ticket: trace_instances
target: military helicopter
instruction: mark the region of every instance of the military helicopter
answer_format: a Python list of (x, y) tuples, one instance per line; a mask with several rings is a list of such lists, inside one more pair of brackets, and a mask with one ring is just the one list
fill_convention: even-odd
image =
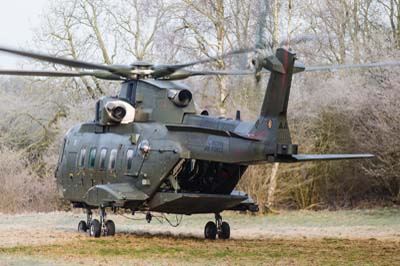
[[(297, 61), (294, 53), (284, 48), (279, 48), (274, 55), (258, 58), (255, 62), (257, 72), (270, 71), (270, 77), (258, 120), (253, 122), (242, 122), (239, 115), (234, 119), (208, 116), (207, 112), (197, 114), (190, 89), (174, 80), (182, 80), (193, 76), (210, 75), (252, 75), (255, 71), (201, 71), (187, 70), (188, 67), (223, 59), (237, 54), (253, 52), (253, 49), (237, 50), (219, 57), (181, 64), (169, 65), (138, 62), (128, 65), (109, 65), (97, 64), (4, 47), (0, 47), (0, 51), (47, 62), (86, 70), (82, 71), (38, 71), (0, 70), (1, 75), (16, 75), (62, 77), (93, 76), (97, 78), (122, 82), (118, 97), (101, 97), (96, 104), (94, 121), (76, 125), (66, 133), (60, 154), (55, 175), (60, 196), (71, 203), (73, 207), (86, 209), (87, 219), (79, 222), (78, 230), (94, 237), (115, 235), (115, 223), (107, 219), (106, 210), (126, 209), (132, 212), (145, 212), (149, 222), (153, 213), (162, 213), (187, 215), (205, 213), (215, 214), (215, 220), (207, 223), (204, 230), (205, 239), (230, 239), (230, 225), (222, 219), (221, 214), (224, 210), (258, 212), (258, 206), (247, 194), (233, 190), (249, 165), (276, 162), (289, 163), (325, 160), (373, 158), (373, 154), (348, 154), (308, 155), (298, 154), (298, 145), (292, 143), (287, 117), (288, 102), (293, 74), (307, 70), (312, 71), (327, 69), (380, 66), (393, 63), (350, 65), (307, 68)], [(93, 209), (100, 209), (100, 220), (93, 218)]]

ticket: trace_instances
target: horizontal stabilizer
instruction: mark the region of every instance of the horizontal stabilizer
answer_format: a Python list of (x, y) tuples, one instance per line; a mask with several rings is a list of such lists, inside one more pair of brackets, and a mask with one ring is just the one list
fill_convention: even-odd
[(311, 161), (318, 160), (337, 160), (354, 159), (372, 158), (376, 157), (372, 154), (327, 154), (315, 155), (309, 154), (311, 155), (305, 154), (298, 154), (296, 155), (292, 155), (293, 159), (297, 162)]

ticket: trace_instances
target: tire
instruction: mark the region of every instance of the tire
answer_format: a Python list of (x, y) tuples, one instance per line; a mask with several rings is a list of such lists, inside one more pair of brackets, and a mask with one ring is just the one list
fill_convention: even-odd
[(86, 233), (88, 228), (87, 229), (87, 225), (85, 221), (80, 221), (78, 225), (78, 232), (85, 233)]
[(216, 239), (217, 231), (217, 227), (215, 223), (210, 221), (210, 222), (207, 223), (204, 230), (204, 234), (206, 239), (214, 240)]
[(106, 231), (107, 229), (106, 236), (114, 236), (115, 234), (115, 223), (111, 220), (107, 220), (105, 223)]
[(91, 224), (89, 232), (90, 236), (93, 237), (97, 238), (100, 237), (101, 233), (101, 227), (100, 223), (97, 219), (93, 219)]
[(222, 222), (221, 226), (221, 230), (218, 234), (219, 239), (229, 239), (230, 237), (230, 227), (228, 223), (226, 222)]
[(81, 220), (78, 225), (78, 232), (87, 232), (87, 225), (85, 221)]

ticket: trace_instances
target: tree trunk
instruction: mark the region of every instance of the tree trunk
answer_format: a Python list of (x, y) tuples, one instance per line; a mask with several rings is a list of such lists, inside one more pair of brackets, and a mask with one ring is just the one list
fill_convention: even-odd
[(354, 28), (352, 33), (352, 37), (354, 49), (354, 58), (353, 62), (357, 65), (360, 61), (359, 42), (358, 38), (359, 32), (358, 10), (359, 6), (359, 0), (354, 0), (353, 11), (353, 18)]
[[(217, 45), (218, 55), (224, 54), (225, 50), (225, 43), (226, 33), (224, 19), (225, 21), (225, 13), (224, 0), (218, 0), (216, 8), (216, 19), (214, 23), (217, 35)], [(227, 113), (226, 106), (226, 102), (229, 95), (229, 92), (226, 85), (225, 78), (221, 76), (217, 78), (219, 90), (219, 98), (220, 102), (219, 105), (219, 109), (220, 115), (226, 117)], [(225, 70), (225, 64), (223, 60), (219, 60), (217, 63), (218, 65), (218, 69)]]
[(396, 48), (399, 49), (400, 49), (400, 3), (396, 2), (396, 7), (397, 11), (396, 18), (397, 25), (396, 34)]
[(287, 32), (287, 48), (290, 48), (291, 36), (291, 30), (292, 14), (293, 0), (288, 0), (288, 15)]
[(278, 0), (274, 0), (273, 17), (273, 50), (277, 49), (279, 45), (279, 2)]
[(342, 6), (343, 8), (338, 12), (344, 12), (344, 14), (339, 14), (339, 17), (343, 17), (342, 18), (339, 24), (340, 29), (339, 30), (338, 34), (339, 50), (339, 58), (340, 64), (344, 64), (346, 61), (346, 34), (348, 19), (348, 10), (346, 10), (344, 1), (343, 3), (342, 1)]
[(275, 195), (277, 184), (277, 180), (279, 167), (279, 163), (274, 163), (271, 174), (269, 186), (268, 190), (267, 205), (269, 209), (273, 209), (272, 208), (275, 204)]

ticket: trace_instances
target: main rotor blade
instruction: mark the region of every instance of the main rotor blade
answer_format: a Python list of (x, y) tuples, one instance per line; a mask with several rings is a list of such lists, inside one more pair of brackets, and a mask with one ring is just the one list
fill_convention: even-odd
[(214, 75), (252, 75), (256, 72), (249, 70), (221, 70), (219, 71), (189, 71), (191, 72), (191, 76), (197, 76)]
[(99, 70), (103, 70), (112, 71), (115, 69), (114, 68), (104, 65), (91, 63), (78, 60), (70, 59), (59, 57), (52, 56), (39, 53), (37, 53), (26, 51), (10, 48), (0, 46), (0, 51), (12, 54), (39, 60), (48, 62), (56, 64), (59, 64), (71, 67), (77, 68), (81, 68)]
[(87, 72), (67, 71), (40, 71), (20, 70), (9, 70), (1, 69), (0, 71), (0, 75), (4, 75), (23, 76), (33, 76), (54, 77), (78, 77), (82, 76), (93, 75), (93, 73)]
[(116, 74), (106, 71), (99, 70), (99, 71), (53, 71), (19, 70), (14, 70), (0, 69), (0, 75), (24, 76), (29, 76), (52, 77), (76, 77), (89, 76), (93, 76), (99, 79), (110, 80), (124, 80), (124, 78)]
[(390, 61), (386, 62), (378, 62), (374, 63), (358, 64), (345, 64), (341, 65), (323, 66), (316, 66), (306, 67), (305, 71), (321, 71), (332, 70), (349, 69), (366, 68), (381, 67), (396, 66), (400, 66), (400, 61)]
[(174, 65), (174, 68), (180, 69), (181, 68), (185, 68), (191, 66), (195, 66), (193, 65), (208, 63), (213, 62), (224, 59), (231, 56), (235, 55), (249, 53), (254, 52), (257, 50), (254, 48), (243, 48), (245, 49), (240, 49), (229, 52), (224, 54), (220, 56), (212, 57), (205, 59), (200, 60), (187, 63), (180, 64)]
[(226, 70), (215, 71), (211, 70), (201, 71), (181, 70), (178, 70), (169, 75), (162, 78), (160, 79), (173, 80), (180, 80), (188, 78), (194, 76), (198, 76), (217, 75), (253, 75), (255, 71), (247, 70)]
[[(223, 59), (234, 55), (252, 52), (256, 49), (242, 49), (229, 52), (220, 56), (182, 64), (172, 65), (157, 65), (147, 64), (146, 67), (133, 65), (108, 65), (96, 64), (83, 61), (48, 55), (11, 48), (4, 47), (0, 46), (0, 51), (43, 61), (67, 66), (75, 68), (81, 68), (85, 69), (98, 70), (93, 72), (86, 72), (85, 75), (91, 75), (103, 79), (120, 80), (123, 78), (127, 79), (149, 77), (154, 78), (166, 79), (180, 69), (187, 67), (211, 62)], [(64, 72), (64, 74), (53, 72), (28, 71), (24, 72), (9, 71), (2, 74), (15, 75), (40, 76), (67, 76), (71, 77), (76, 76), (82, 76), (82, 72)], [(215, 73), (208, 72), (208, 75), (239, 75), (221, 72)], [(193, 74), (187, 76), (200, 75), (200, 72)]]
[(181, 64), (169, 65), (154, 65), (153, 67), (154, 71), (153, 76), (155, 78), (161, 78), (166, 77), (183, 68), (189, 67), (195, 65), (208, 63), (224, 59), (225, 58), (235, 55), (248, 53), (256, 51), (256, 49), (252, 48), (244, 48), (246, 49), (241, 49), (229, 52), (224, 54), (220, 56), (212, 57), (205, 59), (190, 62)]

